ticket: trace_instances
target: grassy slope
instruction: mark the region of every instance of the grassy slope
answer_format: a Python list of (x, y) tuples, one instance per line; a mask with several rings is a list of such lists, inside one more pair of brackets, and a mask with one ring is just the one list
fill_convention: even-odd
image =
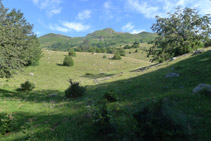
[[(3, 81), (4, 88), (0, 89), (0, 113), (9, 113), (13, 112), (18, 124), (16, 129), (10, 134), (3, 136), (1, 140), (11, 140), (15, 139), (20, 140), (27, 136), (37, 137), (43, 140), (48, 140), (52, 139), (59, 140), (96, 140), (92, 126), (92, 120), (91, 111), (98, 107), (98, 101), (102, 99), (103, 93), (110, 89), (115, 91), (118, 95), (118, 102), (108, 104), (109, 111), (116, 121), (116, 125), (122, 134), (121, 139), (125, 138), (129, 140), (133, 135), (134, 121), (131, 115), (153, 101), (156, 101), (162, 98), (168, 99), (167, 109), (171, 115), (176, 121), (181, 122), (189, 128), (188, 132), (194, 140), (209, 140), (211, 137), (210, 133), (211, 131), (211, 106), (210, 99), (196, 94), (194, 95), (191, 93), (193, 88), (200, 83), (204, 83), (211, 84), (211, 51), (193, 57), (189, 55), (181, 57), (174, 61), (166, 63), (159, 67), (150, 69), (142, 73), (130, 73), (128, 70), (144, 65), (148, 65), (148, 63), (135, 59), (125, 58), (121, 61), (115, 61), (102, 59), (102, 54), (93, 55), (85, 53), (81, 53), (74, 59), (77, 64), (73, 69), (55, 65), (58, 63), (60, 64), (65, 53), (61, 52), (45, 52), (45, 56), (41, 62), (41, 66), (37, 67), (28, 67), (23, 74), (15, 77), (15, 79), (8, 82)], [(86, 95), (81, 98), (68, 101), (64, 99), (64, 95), (63, 91), (67, 88), (67, 78), (73, 78), (76, 80), (81, 81), (83, 85), (88, 85)], [(11, 90), (16, 87), (26, 79), (36, 82), (37, 89), (29, 95), (17, 94)], [(109, 74), (115, 74), (114, 77), (101, 84), (93, 85), (93, 79), (83, 77), (84, 73), (89, 72), (96, 74), (100, 73), (100, 69)], [(164, 77), (169, 72), (179, 72), (181, 76), (177, 78), (167, 79)], [(23, 134), (20, 128), (23, 124), (26, 128), (27, 134)], [(47, 96), (52, 93), (57, 93), (58, 97), (50, 98)], [(28, 72), (34, 72), (36, 76), (28, 76)], [(110, 65), (109, 62), (115, 62), (115, 65)], [(120, 74), (121, 70), (125, 73)]]

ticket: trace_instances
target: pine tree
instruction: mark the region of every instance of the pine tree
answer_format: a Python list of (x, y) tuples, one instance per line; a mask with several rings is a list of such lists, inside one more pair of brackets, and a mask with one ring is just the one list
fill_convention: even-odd
[(7, 8), (5, 8), (0, 0), (0, 77), (11, 77), (16, 71), (21, 69), (25, 66), (32, 65), (37, 65), (41, 56), (41, 50), (39, 47), (39, 43), (37, 38), (32, 31), (33, 26), (27, 22), (20, 10), (17, 11), (14, 9), (9, 12)]

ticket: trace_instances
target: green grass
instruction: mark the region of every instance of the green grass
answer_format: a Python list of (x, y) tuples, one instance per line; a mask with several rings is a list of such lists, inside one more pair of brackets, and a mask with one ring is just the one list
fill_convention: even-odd
[[(133, 140), (135, 137), (135, 122), (132, 115), (147, 105), (160, 99), (165, 99), (166, 103), (166, 109), (171, 117), (176, 121), (182, 123), (185, 127), (190, 140), (211, 140), (211, 108), (210, 97), (206, 97), (199, 94), (192, 94), (192, 89), (196, 86), (201, 83), (211, 84), (211, 50), (202, 54), (194, 56), (188, 55), (179, 57), (174, 61), (165, 63), (158, 67), (155, 67), (144, 72), (139, 72), (133, 73), (129, 71), (148, 65), (152, 63), (129, 57), (125, 57), (121, 60), (116, 61), (108, 59), (113, 55), (106, 54), (107, 58), (103, 60), (103, 54), (77, 53), (77, 57), (74, 57), (75, 67), (65, 67), (61, 66), (64, 56), (68, 53), (49, 51), (44, 51), (44, 57), (41, 59), (40, 66), (34, 67), (27, 67), (24, 71), (8, 81), (4, 79), (0, 79), (1, 84), (0, 91), (0, 114), (9, 113), (13, 114), (14, 129), (9, 133), (5, 135), (0, 135), (0, 140), (23, 140), (28, 137), (32, 140), (102, 140), (101, 137), (96, 136), (92, 123), (93, 119), (92, 114), (94, 110), (98, 108), (105, 92), (112, 89), (117, 95), (117, 102), (109, 103), (107, 105), (110, 114), (113, 118), (113, 121), (118, 129), (117, 136), (119, 140)], [(64, 91), (68, 86), (68, 79), (71, 78), (76, 81), (80, 81), (83, 86), (87, 86), (87, 90), (84, 96), (76, 99), (66, 100), (64, 96)], [(36, 86), (35, 90), (28, 94), (18, 93), (14, 91), (21, 83), (27, 80), (34, 82)], [(177, 72), (181, 77), (166, 79), (165, 75), (170, 72)], [(57, 97), (50, 97), (47, 95), (57, 93)], [(92, 75), (86, 75), (86, 73), (92, 73)], [(95, 84), (96, 78), (99, 83)], [(32, 72), (34, 76), (28, 74)]]

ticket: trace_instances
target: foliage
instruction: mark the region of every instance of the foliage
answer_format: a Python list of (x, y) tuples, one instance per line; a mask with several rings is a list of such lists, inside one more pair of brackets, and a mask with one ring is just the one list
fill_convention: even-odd
[(22, 83), (20, 87), (20, 88), (17, 89), (17, 91), (21, 91), (26, 92), (32, 91), (35, 87), (34, 83), (30, 82), (31, 81), (27, 81), (23, 83)]
[(124, 48), (125, 49), (138, 48), (139, 48), (139, 42), (134, 42), (131, 46), (129, 45), (125, 45)]
[(103, 55), (103, 58), (107, 58), (107, 56), (105, 55)]
[(94, 114), (93, 118), (94, 117), (93, 121), (95, 132), (96, 130), (96, 135), (102, 139), (107, 140), (112, 139), (116, 130), (114, 126), (111, 122), (111, 117), (108, 112), (107, 108), (105, 104), (102, 104), (97, 112), (96, 110)]
[(76, 54), (75, 50), (71, 48), (71, 49), (68, 50), (68, 55), (74, 57), (76, 56)]
[(119, 53), (117, 53), (119, 52), (115, 53), (112, 59), (115, 60), (121, 60), (121, 57)]
[(65, 94), (66, 98), (74, 98), (82, 96), (85, 92), (86, 90), (86, 88), (79, 85), (79, 82), (74, 82), (70, 79), (69, 81), (70, 85), (68, 89), (66, 89)]
[(207, 39), (205, 42), (205, 47), (207, 47), (211, 46), (211, 39)]
[(11, 132), (12, 128), (12, 121), (13, 117), (12, 114), (3, 114), (5, 115), (1, 115), (0, 118), (0, 133), (3, 134), (3, 135), (8, 133)]
[(133, 115), (137, 121), (138, 131), (138, 136), (139, 136), (145, 140), (171, 140), (184, 139), (185, 137), (185, 133), (181, 125), (179, 125), (172, 120), (168, 115), (164, 109), (164, 104), (163, 100), (161, 100), (159, 101), (151, 106), (152, 107), (146, 107), (141, 111)]
[(11, 77), (16, 71), (21, 69), (25, 66), (33, 65), (37, 65), (39, 64), (39, 60), (42, 55), (41, 54), (41, 50), (39, 47), (39, 43), (37, 38), (32, 31), (33, 26), (28, 23), (24, 17), (20, 10), (17, 11), (14, 9), (9, 12), (8, 13), (9, 9), (5, 8), (1, 2), (0, 0), (0, 38), (1, 42), (0, 47), (0, 77)]
[(115, 95), (114, 91), (109, 90), (111, 91), (106, 92), (103, 97), (105, 99), (110, 102), (116, 102), (117, 101), (116, 94)]
[(208, 38), (209, 38), (211, 25), (210, 24), (210, 18), (208, 15), (201, 17), (200, 16), (196, 11), (196, 10), (188, 8), (183, 9), (177, 8), (176, 12), (173, 14), (169, 14), (169, 18), (162, 18), (158, 16), (156, 16), (157, 20), (157, 23), (153, 24), (152, 28), (153, 32), (154, 30), (158, 35), (154, 42), (154, 46), (150, 49), (148, 55), (153, 55), (153, 61), (156, 60), (162, 62), (176, 56), (184, 54), (203, 46), (202, 42)]
[(64, 66), (74, 66), (74, 62), (71, 56), (65, 56), (63, 63)]

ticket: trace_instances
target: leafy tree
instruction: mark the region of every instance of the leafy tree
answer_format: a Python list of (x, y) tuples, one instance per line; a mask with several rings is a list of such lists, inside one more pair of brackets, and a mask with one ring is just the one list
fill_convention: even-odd
[(117, 53), (119, 52), (115, 53), (112, 59), (115, 60), (121, 60), (121, 57), (119, 53)]
[(74, 57), (76, 56), (76, 51), (75, 53), (74, 48), (73, 50), (72, 48), (68, 50), (68, 55)]
[(74, 62), (72, 58), (70, 57), (72, 56), (65, 56), (63, 63), (64, 66), (74, 66)]
[(153, 32), (154, 30), (158, 35), (154, 42), (154, 46), (149, 50), (148, 56), (153, 54), (153, 61), (157, 60), (161, 62), (169, 59), (172, 57), (184, 54), (192, 51), (193, 50), (203, 46), (202, 42), (206, 40), (209, 38), (211, 25), (210, 22), (210, 17), (209, 15), (201, 16), (198, 14), (196, 10), (188, 8), (183, 9), (177, 8), (176, 12), (172, 14), (168, 13), (169, 17), (167, 18), (162, 18), (158, 16), (156, 16), (157, 20), (157, 23), (153, 24), (152, 28)]
[(33, 26), (27, 22), (20, 10), (17, 11), (14, 9), (9, 12), (7, 11), (10, 9), (5, 8), (1, 2), (1, 0), (0, 1), (0, 53), (0, 77), (10, 77), (18, 70), (19, 70), (25, 66), (34, 65), (38, 65), (40, 57), (41, 57), (41, 50), (39, 47), (39, 43), (37, 38), (32, 31)]

